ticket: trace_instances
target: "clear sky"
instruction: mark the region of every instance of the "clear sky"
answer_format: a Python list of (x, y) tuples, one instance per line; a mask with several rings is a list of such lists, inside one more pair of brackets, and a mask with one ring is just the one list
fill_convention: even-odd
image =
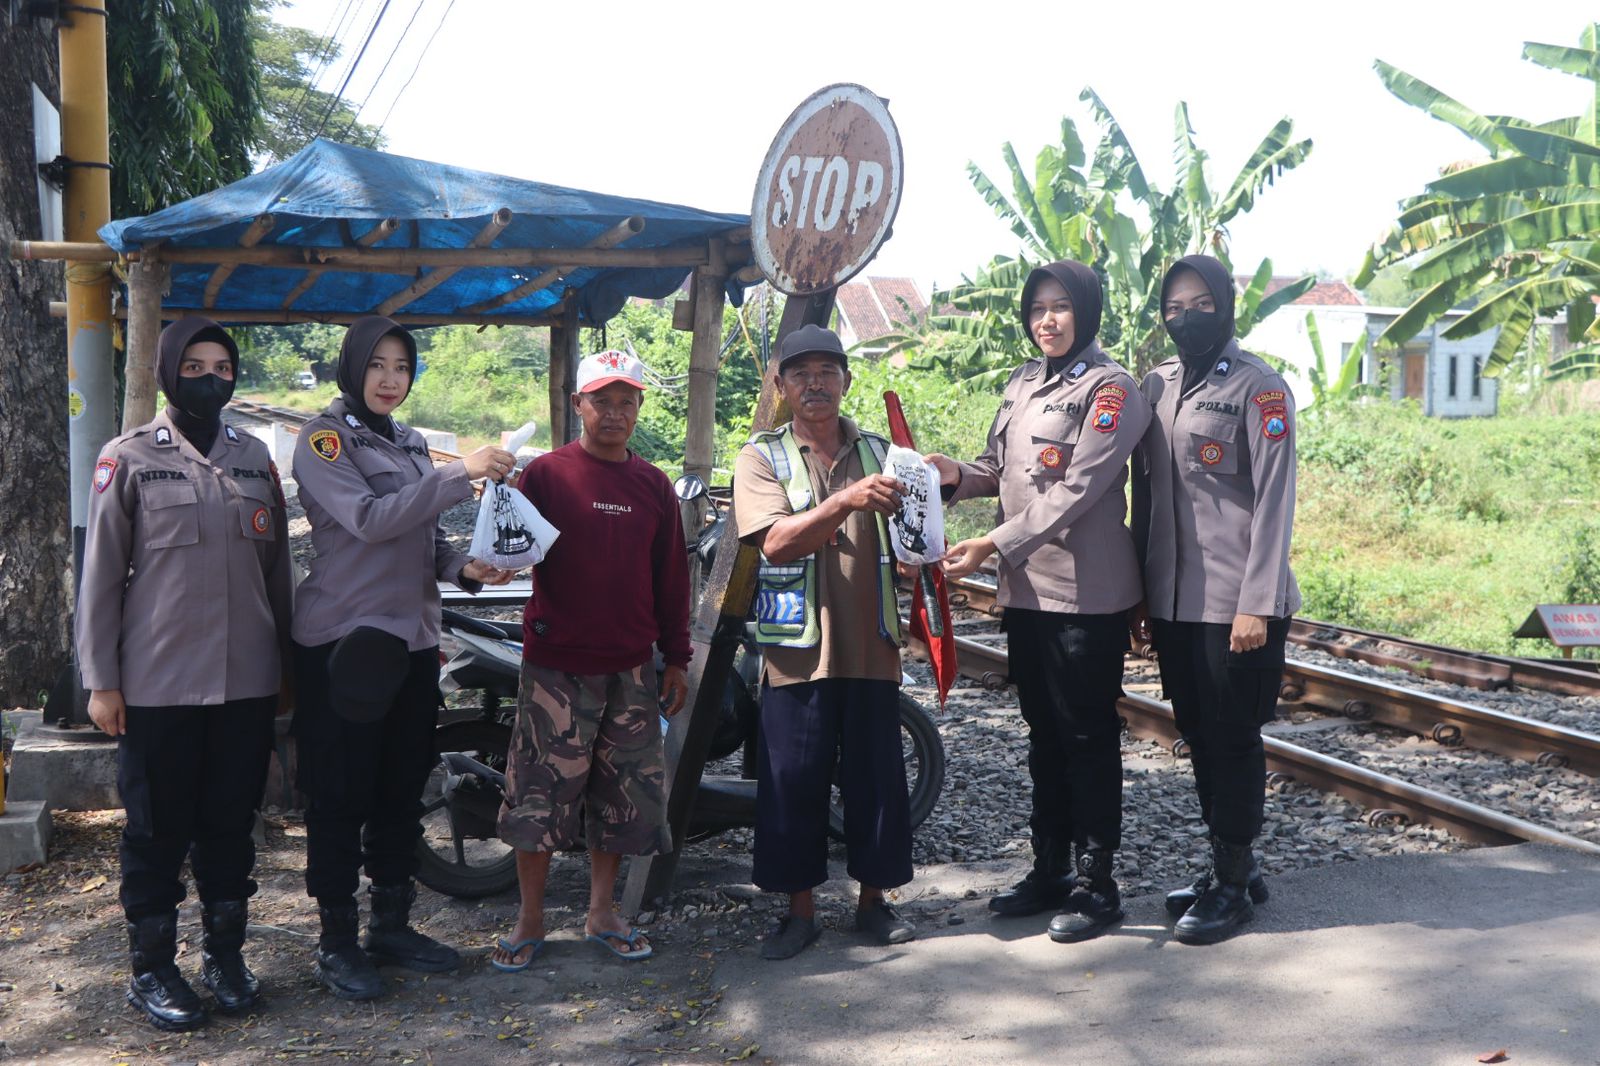
[[(1071, 114), (1090, 145), (1098, 138), (1077, 94), (1092, 85), (1118, 116), (1152, 181), (1170, 187), (1175, 102), (1187, 100), (1198, 144), (1210, 153), (1213, 185), (1223, 192), (1261, 137), (1284, 114), (1316, 145), (1308, 162), (1281, 178), (1232, 229), (1235, 266), (1248, 270), (1268, 255), (1279, 273), (1320, 270), (1348, 276), (1404, 196), (1415, 194), (1446, 163), (1480, 154), (1465, 137), (1387, 94), (1371, 66), (1380, 57), (1486, 113), (1543, 120), (1581, 110), (1585, 83), (1521, 60), (1523, 41), (1574, 45), (1595, 7), (1571, 0), (1503, 4), (1352, 0), (1344, 4), (1118, 2), (969, 4), (812, 0), (800, 4), (589, 2), (393, 0), (346, 94), (375, 124), (416, 69), (384, 128), (392, 152), (596, 191), (747, 213), (761, 157), (788, 113), (813, 90), (837, 81), (855, 81), (888, 98), (903, 142), (907, 178), (894, 234), (868, 271), (946, 284), (1018, 243), (971, 187), (964, 170), (970, 159), (1006, 186), (1000, 148), (1008, 139), (1029, 168), (1040, 146), (1058, 139), (1060, 117)], [(345, 15), (347, 50), (320, 82), (333, 90), (384, 0), (295, 0), (278, 18), (322, 32)]]

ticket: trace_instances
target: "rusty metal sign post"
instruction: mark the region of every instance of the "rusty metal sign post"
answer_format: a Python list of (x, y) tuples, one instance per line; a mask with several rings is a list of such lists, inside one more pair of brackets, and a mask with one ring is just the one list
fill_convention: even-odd
[[(827, 327), (832, 317), (837, 286), (863, 269), (890, 234), (902, 191), (901, 143), (885, 102), (860, 85), (840, 83), (813, 93), (792, 113), (773, 142), (759, 172), (752, 214), (752, 252), (767, 281), (789, 296), (774, 345), (788, 333), (810, 323)], [(665, 898), (670, 891), (721, 708), (721, 699), (755, 589), (759, 558), (756, 549), (725, 536), (700, 597), (693, 621), (687, 711), (672, 718), (666, 738), (668, 821), (673, 835), (673, 852), (631, 860), (623, 898), (623, 912), (633, 915)], [(772, 373), (767, 374), (753, 419), (752, 431), (768, 430), (790, 418)], [(729, 529), (737, 529), (737, 516), (729, 509)]]

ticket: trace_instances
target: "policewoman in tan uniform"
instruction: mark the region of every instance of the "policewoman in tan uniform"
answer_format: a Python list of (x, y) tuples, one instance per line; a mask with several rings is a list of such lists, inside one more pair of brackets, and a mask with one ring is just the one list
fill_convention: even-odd
[(1188, 744), (1200, 806), (1211, 835), (1211, 867), (1190, 886), (1167, 896), (1180, 941), (1212, 943), (1252, 917), (1252, 903), (1268, 898), (1251, 846), (1263, 820), (1265, 765), (1260, 726), (1274, 717), (1290, 618), (1301, 602), (1288, 562), (1295, 497), (1295, 423), (1293, 395), (1280, 375), (1234, 340), (1234, 286), (1226, 266), (1210, 256), (1192, 255), (1178, 261), (1164, 279), (1161, 313), (1180, 355), (1157, 366), (1141, 385), (1156, 414), (1135, 459), (1134, 528), (1144, 566), (1147, 609), (1163, 682), (1181, 734)]
[(1134, 380), (1096, 344), (1103, 303), (1099, 278), (1084, 264), (1063, 260), (1035, 269), (1024, 283), (1020, 312), (1025, 330), (1040, 353), (1012, 373), (982, 455), (970, 464), (930, 455), (952, 500), (999, 495), (997, 525), (988, 535), (954, 545), (944, 563), (948, 575), (965, 576), (998, 552), (999, 594), (1008, 640), (1008, 672), (1018, 687), (1022, 716), (1028, 725), (1034, 867), (1018, 885), (989, 901), (991, 910), (1009, 917), (1058, 910), (1048, 927), (1051, 938), (1064, 943), (1096, 936), (1123, 916), (1112, 866), (1121, 831), (1120, 723), (1116, 708), (1128, 640), (1128, 612), (1142, 597), (1132, 538), (1124, 522), (1128, 459), (1149, 423), (1150, 411)]
[[(416, 379), (417, 347), (409, 332), (390, 319), (369, 315), (353, 322), (343, 341), (337, 375), (342, 395), (301, 429), (294, 454), (294, 473), (316, 555), (298, 591), (293, 630), (297, 683), (295, 722), (301, 786), (307, 793), (307, 893), (318, 901), (321, 929), (316, 969), (324, 982), (340, 998), (371, 999), (382, 993), (379, 961), (435, 973), (458, 965), (457, 952), (410, 927), (423, 790), (431, 765), (438, 706), (440, 579), (474, 592), (484, 583), (502, 584), (512, 575), (454, 551), (439, 529), (438, 514), (472, 496), (471, 479), (507, 475), (515, 464), (511, 453), (490, 446), (436, 469), (423, 435), (391, 418)], [(358, 910), (355, 895), (362, 865), (370, 878), (371, 916), (364, 944), (357, 945)]]
[(192, 315), (169, 325), (160, 336), (157, 375), (169, 405), (152, 421), (110, 441), (94, 471), (76, 623), (77, 650), (93, 722), (118, 740), (118, 783), (127, 815), (120, 848), (120, 901), (127, 919), (133, 975), (126, 998), (161, 1030), (186, 1030), (203, 1023), (206, 1008), (176, 966), (178, 904), (186, 897), (180, 869), (188, 856), (203, 909), (202, 979), (223, 1012), (247, 1011), (259, 998), (259, 984), (242, 959), (255, 853), (251, 830), (265, 783), (291, 616), (292, 570), (281, 490), (266, 445), (219, 420), (232, 393), (238, 357), (235, 343), (215, 321)]

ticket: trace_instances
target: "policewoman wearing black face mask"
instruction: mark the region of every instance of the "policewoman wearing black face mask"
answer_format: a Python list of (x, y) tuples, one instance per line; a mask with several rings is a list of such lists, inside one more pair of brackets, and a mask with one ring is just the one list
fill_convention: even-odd
[[(386, 317), (367, 316), (354, 321), (344, 337), (337, 373), (341, 396), (301, 429), (294, 454), (294, 474), (316, 554), (298, 592), (293, 630), (298, 689), (294, 722), (301, 786), (308, 796), (306, 890), (318, 902), (321, 929), (316, 969), (324, 983), (340, 998), (371, 999), (382, 993), (376, 963), (390, 963), (430, 973), (452, 969), (460, 962), (456, 951), (410, 927), (423, 789), (431, 765), (439, 695), (440, 579), (474, 592), (484, 583), (504, 584), (512, 575), (455, 551), (439, 530), (438, 514), (472, 496), (472, 479), (510, 474), (515, 458), (503, 449), (487, 446), (442, 467), (434, 467), (423, 435), (391, 417), (412, 389), (417, 369), (417, 345), (408, 330)], [(365, 940), (358, 946), (357, 876), (363, 865), (371, 881), (371, 915)]]
[(1180, 355), (1157, 366), (1141, 385), (1156, 414), (1134, 460), (1134, 532), (1144, 566), (1147, 618), (1136, 619), (1135, 638), (1154, 641), (1164, 689), (1173, 706), (1177, 727), (1188, 745), (1200, 806), (1210, 833), (1210, 866), (1193, 884), (1166, 897), (1179, 941), (1213, 943), (1253, 916), (1252, 906), (1269, 895), (1251, 847), (1263, 821), (1265, 763), (1260, 726), (1274, 717), (1290, 618), (1301, 600), (1289, 563), (1296, 479), (1294, 399), (1282, 377), (1234, 340), (1234, 283), (1225, 266), (1212, 256), (1194, 255), (1178, 260), (1163, 282), (1162, 315)]
[(118, 783), (127, 815), (120, 848), (120, 901), (127, 919), (133, 975), (126, 998), (161, 1030), (186, 1030), (204, 1022), (205, 1007), (176, 964), (178, 904), (186, 897), (179, 871), (188, 856), (203, 910), (201, 976), (222, 1012), (248, 1011), (259, 999), (259, 985), (242, 958), (255, 853), (251, 830), (265, 783), (291, 618), (292, 570), (281, 487), (265, 444), (221, 421), (220, 412), (232, 396), (238, 356), (233, 340), (215, 321), (192, 315), (169, 325), (160, 336), (157, 370), (168, 407), (154, 419), (107, 444), (94, 471), (76, 623), (77, 650), (92, 720), (118, 742)]
[(1128, 611), (1143, 598), (1138, 566), (1124, 515), (1128, 460), (1150, 421), (1150, 410), (1131, 376), (1097, 345), (1103, 295), (1098, 277), (1084, 264), (1063, 260), (1034, 269), (1023, 286), (1020, 318), (1040, 357), (1026, 361), (1009, 379), (983, 454), (969, 464), (931, 455), (951, 500), (998, 495), (997, 525), (988, 535), (952, 546), (944, 565), (950, 577), (970, 575), (990, 554), (999, 553), (999, 596), (1008, 637), (1010, 670), (1028, 728), (1033, 868), (1019, 884), (989, 900), (990, 909), (1003, 917), (1055, 912), (1047, 933), (1059, 943), (1095, 937), (1123, 917), (1113, 864), (1121, 829), (1120, 723), (1117, 710), (1128, 638)]

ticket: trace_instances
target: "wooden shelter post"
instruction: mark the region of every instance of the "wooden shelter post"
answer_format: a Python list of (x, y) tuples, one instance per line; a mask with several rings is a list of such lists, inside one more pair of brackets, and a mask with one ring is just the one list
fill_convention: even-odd
[(550, 409), (551, 450), (578, 439), (578, 425), (571, 408), (570, 396), (573, 390), (579, 354), (580, 332), (577, 307), (575, 301), (569, 300), (561, 309), (560, 323), (550, 328), (550, 353), (548, 381)]
[(129, 265), (128, 280), (129, 303), (126, 332), (126, 363), (122, 431), (126, 432), (149, 421), (155, 417), (157, 385), (154, 371), (162, 322), (162, 298), (170, 283), (170, 268), (158, 259), (146, 258)]
[(684, 473), (697, 475), (709, 482), (714, 458), (717, 384), (722, 338), (722, 326), (726, 272), (722, 241), (714, 238), (710, 243), (710, 264), (695, 270), (693, 286), (693, 331), (688, 373), (688, 397)]
[[(668, 819), (674, 846), (669, 853), (631, 859), (623, 896), (623, 913), (631, 915), (664, 899), (670, 890), (721, 709), (721, 699), (755, 590), (759, 554), (754, 548), (730, 537), (723, 540), (695, 613), (691, 634), (693, 650), (688, 679), (689, 689), (686, 710), (671, 720), (665, 740)], [(826, 327), (833, 313), (836, 291), (832, 289), (807, 297), (792, 297), (787, 301), (774, 346), (790, 332), (810, 323)], [(765, 375), (751, 430), (767, 430), (788, 420), (789, 413), (771, 373)], [(728, 516), (729, 529), (737, 529), (737, 514), (731, 507)]]

